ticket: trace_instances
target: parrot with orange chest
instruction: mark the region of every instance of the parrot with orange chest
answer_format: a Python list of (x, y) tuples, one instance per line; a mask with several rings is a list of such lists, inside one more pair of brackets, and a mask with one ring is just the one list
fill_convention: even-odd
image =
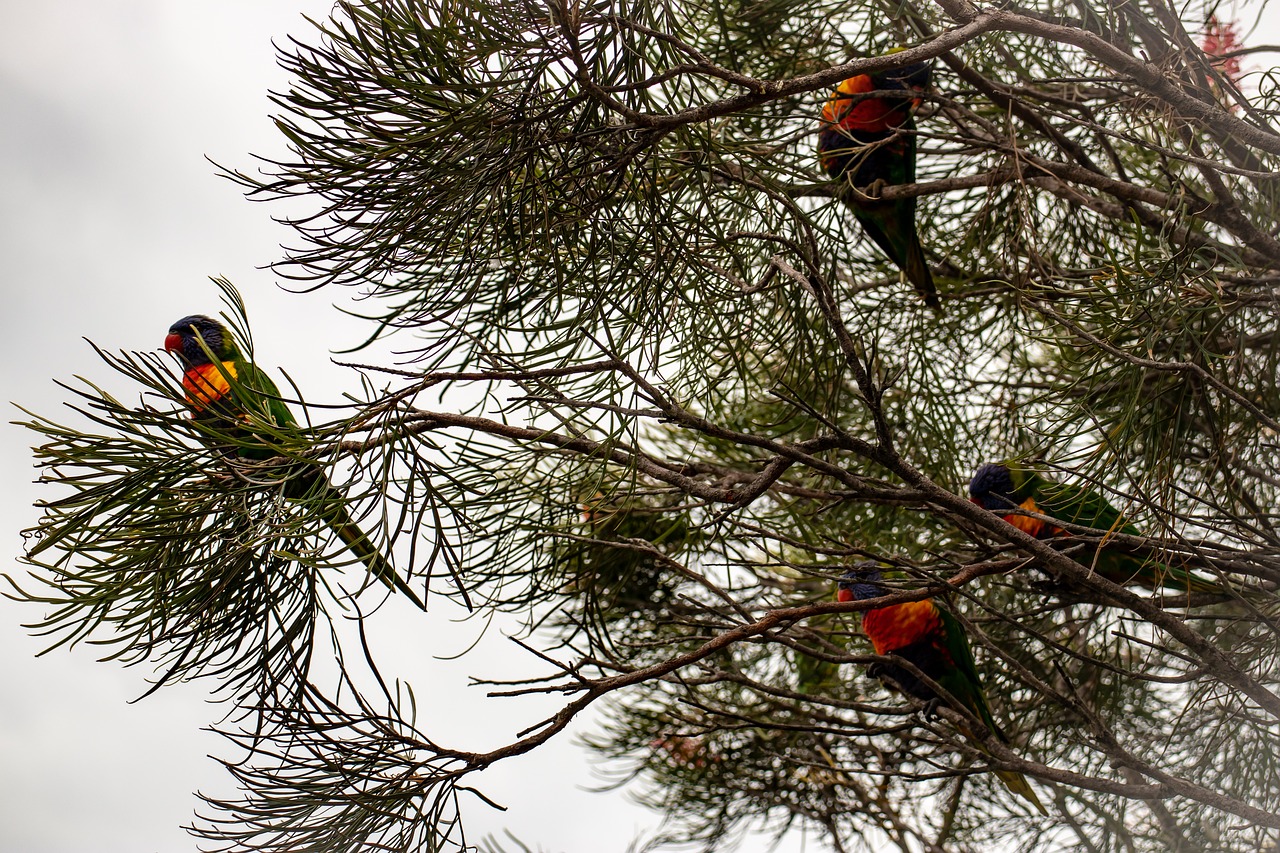
[[(1118, 533), (1139, 537), (1142, 533), (1099, 493), (1091, 489), (1053, 482), (1031, 469), (1013, 462), (980, 464), (969, 483), (970, 501), (1000, 516), (1013, 526), (1038, 539), (1069, 539), (1071, 533), (1061, 527), (1023, 513), (1029, 512), (1098, 531), (1102, 534)], [(1138, 584), (1154, 591), (1166, 588), (1184, 592), (1226, 592), (1219, 584), (1195, 576), (1185, 569), (1168, 565), (1106, 544), (1105, 541), (1072, 555), (1072, 559), (1118, 585)]]
[(841, 183), (839, 198), (851, 209), (866, 233), (901, 270), (929, 307), (940, 308), (935, 285), (915, 225), (916, 197), (884, 201), (877, 198), (882, 187), (915, 183), (917, 145), (913, 112), (930, 81), (932, 67), (925, 61), (904, 67), (854, 76), (842, 81), (823, 106), (817, 150), (820, 164), (827, 174)]
[[(1009, 742), (991, 714), (968, 641), (958, 620), (930, 598), (866, 610), (862, 615), (862, 630), (871, 641), (877, 655), (902, 658), (939, 686), (983, 725), (986, 730), (1004, 743)], [(837, 600), (844, 602), (867, 600), (890, 594), (875, 563), (867, 562), (846, 571), (838, 583)], [(907, 668), (891, 663), (882, 663), (870, 668), (869, 673), (905, 693), (930, 703), (944, 701), (933, 688)], [(992, 770), (1011, 792), (1027, 800), (1042, 814), (1048, 814), (1024, 775), (1013, 771)], [(962, 726), (958, 730), (981, 752), (988, 753), (973, 732)]]
[[(256, 422), (264, 432), (274, 430), (282, 434), (298, 427), (273, 380), (244, 356), (231, 331), (223, 323), (203, 315), (192, 315), (179, 320), (170, 327), (164, 343), (166, 351), (176, 354), (183, 365), (182, 387), (193, 418), (213, 428), (217, 438), (227, 441), (229, 451), (246, 460), (264, 461), (285, 455), (250, 427)], [(427, 610), (425, 605), (349, 515), (343, 497), (329, 483), (318, 463), (292, 458), (266, 472), (271, 478), (280, 480), (284, 497), (315, 512), (371, 574), (389, 587), (404, 594), (418, 609)]]

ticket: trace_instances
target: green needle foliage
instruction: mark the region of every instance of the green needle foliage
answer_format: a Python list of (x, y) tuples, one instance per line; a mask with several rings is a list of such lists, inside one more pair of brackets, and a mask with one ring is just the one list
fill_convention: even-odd
[[(344, 2), (280, 55), (294, 82), (274, 99), (290, 155), (234, 177), (254, 199), (306, 198), (280, 272), (312, 287), (352, 285), (369, 294), (368, 340), (392, 335), (404, 363), (360, 366), (361, 397), (326, 423), (268, 437), (281, 456), (330, 467), (375, 542), (398, 547), (401, 571), (491, 617), (520, 620), (530, 676), (494, 694), (561, 694), (562, 711), (486, 754), (452, 749), (420, 728), (405, 688), (390, 688), (370, 655), (348, 666), (339, 630), (323, 639), (339, 656), (337, 677), (316, 676), (317, 619), (354, 604), (335, 584), (343, 554), (275, 480), (246, 471), (184, 415), (169, 367), (147, 356), (101, 354), (109, 368), (152, 395), (130, 407), (94, 385), (77, 386), (81, 426), (31, 416), (54, 497), (28, 552), (32, 575), (12, 593), (45, 608), (34, 626), (59, 642), (100, 641), (125, 662), (157, 665), (161, 682), (212, 675), (246, 720), (225, 732), (249, 757), (228, 763), (244, 795), (215, 803), (193, 830), (221, 850), (465, 849), (465, 815), (487, 803), (470, 774), (537, 748), (595, 706), (607, 723), (587, 738), (606, 774), (665, 815), (653, 844), (727, 850), (746, 834), (802, 828), (832, 850), (1257, 851), (1280, 839), (1280, 545), (1276, 433), (1280, 432), (1279, 94), (1267, 51), (1206, 55), (1202, 38), (1228, 24), (1215, 5), (1041, 1), (1029, 7), (830, 0), (548, 4), (505, 0)], [(822, 103), (844, 77), (931, 60), (933, 84), (917, 108), (917, 184), (879, 188), (884, 199), (918, 196), (917, 225), (944, 307), (928, 311), (838, 200), (813, 153)], [(993, 716), (1008, 738), (975, 742), (964, 707), (943, 694), (929, 704), (895, 692), (866, 671), (884, 660), (860, 632), (858, 612), (886, 602), (832, 602), (843, 571), (870, 557), (895, 570), (891, 602), (932, 597), (965, 627)], [(1072, 526), (1067, 537), (1036, 540), (965, 499), (965, 485), (978, 463), (1011, 458), (1106, 497), (1143, 536)], [(1222, 591), (1190, 594), (1115, 586), (1088, 565), (1097, 544), (1192, 569)], [(1044, 818), (1003, 788), (991, 768), (1026, 774), (1051, 814)]]
[[(51, 646), (88, 641), (108, 648), (107, 656), (131, 664), (151, 661), (160, 673), (153, 687), (197, 677), (214, 677), (216, 690), (243, 712), (262, 702), (293, 701), (307, 679), (321, 618), (350, 608), (353, 596), (341, 588), (342, 570), (356, 562), (326, 526), (316, 526), (321, 494), (298, 494), (288, 481), (313, 464), (326, 469), (361, 445), (355, 437), (384, 420), (376, 414), (303, 428), (275, 423), (261, 399), (230, 377), (232, 395), (244, 401), (241, 428), (233, 434), (190, 416), (174, 366), (153, 353), (112, 353), (96, 351), (107, 367), (142, 389), (141, 405), (127, 405), (94, 384), (64, 385), (76, 397), (71, 406), (96, 432), (33, 414), (23, 425), (45, 437), (35, 451), (43, 482), (61, 487), (67, 494), (41, 504), (45, 515), (29, 535), (30, 578), (12, 583), (16, 597), (46, 604), (46, 615), (28, 627), (54, 638)], [(394, 450), (371, 449), (348, 474), (331, 476), (365, 481), (346, 495), (356, 505), (390, 500), (395, 513), (355, 515), (374, 540), (390, 546), (401, 533), (417, 535), (431, 514), (431, 464), (415, 456), (403, 475)], [(228, 299), (230, 326), (246, 329), (243, 307), (229, 284), (221, 282)], [(447, 548), (447, 535), (440, 533), (436, 549)], [(365, 466), (374, 466), (378, 479), (372, 481)]]
[(89, 640), (108, 648), (107, 656), (132, 664), (153, 660), (161, 673), (156, 686), (197, 676), (214, 676), (218, 690), (239, 698), (271, 695), (307, 668), (315, 631), (316, 583), (302, 560), (290, 560), (285, 554), (311, 555), (316, 549), (278, 498), (278, 484), (257, 483), (251, 466), (233, 464), (225, 447), (212, 446), (198, 423), (182, 419), (164, 399), (181, 398), (164, 363), (151, 354), (99, 354), (108, 365), (151, 391), (154, 402), (129, 407), (94, 385), (66, 386), (80, 400), (72, 408), (103, 430), (93, 434), (37, 416), (24, 424), (48, 439), (35, 450), (45, 482), (56, 482), (70, 493), (43, 504), (45, 513), (31, 540), (27, 557), (34, 570), (19, 595), (49, 606), (46, 616), (29, 627), (56, 638), (54, 645)]

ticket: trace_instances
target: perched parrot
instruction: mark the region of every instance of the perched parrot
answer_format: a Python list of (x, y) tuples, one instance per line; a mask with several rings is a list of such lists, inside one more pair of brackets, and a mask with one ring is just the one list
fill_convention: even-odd
[[(910, 663), (940, 686), (982, 723), (987, 730), (1003, 742), (1009, 742), (991, 715), (968, 641), (959, 622), (930, 598), (872, 609), (862, 614), (862, 630), (871, 641), (877, 654), (899, 657)], [(837, 599), (843, 602), (875, 598), (887, 594), (880, 572), (873, 563), (863, 563), (845, 572), (838, 584)], [(926, 684), (907, 669), (893, 664), (883, 664), (872, 668), (870, 673), (906, 693), (928, 702), (940, 701), (940, 697)], [(993, 770), (1011, 792), (1026, 799), (1042, 814), (1048, 814), (1024, 775), (1013, 771)], [(960, 731), (980, 751), (986, 751), (971, 731), (961, 726)]]
[[(241, 458), (263, 460), (281, 455), (245, 428), (247, 406), (258, 409), (256, 414), (285, 430), (297, 425), (273, 381), (255, 365), (245, 359), (230, 331), (222, 323), (203, 315), (190, 315), (172, 324), (165, 339), (165, 350), (176, 354), (185, 367), (182, 384), (194, 419), (213, 426), (231, 441), (234, 452)], [(291, 462), (270, 474), (283, 480), (285, 497), (307, 501), (367, 570), (390, 588), (402, 592), (416, 606), (426, 611), (425, 604), (396, 572), (347, 512), (344, 499), (328, 482), (319, 466), (311, 462)]]
[[(817, 150), (820, 163), (829, 176), (841, 182), (840, 197), (852, 210), (865, 231), (895, 263), (930, 307), (941, 307), (915, 225), (916, 197), (881, 202), (878, 197), (881, 188), (915, 182), (916, 140), (912, 111), (930, 82), (931, 64), (923, 62), (901, 68), (851, 77), (841, 82), (823, 107)], [(876, 91), (896, 93), (870, 97), (861, 97)]]
[[(1010, 462), (982, 464), (975, 472), (969, 486), (970, 499), (974, 503), (1003, 517), (1005, 521), (1037, 539), (1048, 539), (1071, 536), (1069, 532), (1047, 522), (1025, 515), (1002, 513), (1014, 509), (1028, 511), (1099, 531), (1105, 535), (1117, 532), (1140, 537), (1140, 531), (1130, 523), (1099, 493), (1086, 488), (1052, 482), (1034, 471)], [(1185, 569), (1166, 565), (1150, 558), (1144, 558), (1104, 543), (1100, 548), (1090, 548), (1073, 555), (1074, 560), (1118, 585), (1140, 585), (1154, 591), (1164, 587), (1184, 592), (1225, 592), (1219, 584), (1196, 577)]]

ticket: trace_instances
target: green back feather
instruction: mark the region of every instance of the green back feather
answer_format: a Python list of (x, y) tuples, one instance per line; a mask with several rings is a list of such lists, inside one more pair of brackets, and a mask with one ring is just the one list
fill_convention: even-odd
[[(290, 440), (296, 436), (298, 424), (273, 380), (255, 364), (244, 357), (231, 330), (225, 328), (220, 351), (212, 354), (222, 362), (230, 362), (235, 375), (223, 374), (231, 388), (229, 405), (211, 405), (208, 409), (218, 430), (235, 444), (235, 453), (244, 459), (262, 460), (291, 455)], [(311, 459), (299, 459), (271, 472), (284, 481), (283, 492), (288, 499), (305, 505), (327, 524), (353, 555), (360, 560), (371, 574), (389, 587), (398, 590), (421, 610), (426, 610), (425, 603), (395, 571), (384, 555), (350, 516), (343, 496), (330, 485), (321, 467)], [(238, 413), (246, 413), (250, 419), (246, 422)]]
[(236, 369), (239, 383), (243, 389), (253, 393), (257, 397), (258, 409), (279, 427), (295, 427), (298, 423), (284, 402), (277, 386), (266, 373), (237, 353), (232, 360)]
[[(1015, 498), (1033, 498), (1043, 514), (1067, 523), (1088, 527), (1102, 533), (1117, 533), (1141, 537), (1141, 531), (1131, 523), (1099, 492), (1079, 486), (1055, 483), (1033, 471), (1008, 464), (1015, 486)], [(1074, 555), (1075, 560), (1115, 583), (1123, 585), (1136, 583), (1153, 590), (1163, 587), (1192, 592), (1224, 592), (1218, 584), (1197, 577), (1185, 569), (1168, 565), (1155, 559), (1104, 546), (1100, 548), (1091, 548)]]
[(1003, 741), (1007, 739), (995, 721), (988, 706), (970, 646), (962, 626), (954, 616), (935, 602), (934, 606), (940, 617), (945, 648), (955, 664), (955, 668), (947, 672), (939, 682), (942, 686), (979, 718), (990, 731)]
[[(968, 641), (963, 629), (956, 617), (934, 603), (941, 620), (945, 646), (957, 666), (938, 682), (980, 719), (988, 730), (1002, 742), (1008, 743), (1008, 739), (996, 722), (989, 709)], [(1002, 770), (992, 771), (1011, 792), (1027, 800), (1043, 815), (1047, 815), (1047, 811), (1024, 776), (1016, 771)], [(987, 752), (971, 734), (965, 733), (980, 751)]]

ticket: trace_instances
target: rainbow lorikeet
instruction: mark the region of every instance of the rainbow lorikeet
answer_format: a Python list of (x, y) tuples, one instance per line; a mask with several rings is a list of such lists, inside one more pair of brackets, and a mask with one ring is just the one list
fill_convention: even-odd
[[(968, 641), (958, 620), (931, 598), (871, 609), (862, 614), (862, 630), (871, 641), (877, 654), (902, 658), (944, 689), (953, 698), (983, 724), (984, 728), (1003, 742), (1009, 742), (993, 718), (987, 703)], [(837, 599), (843, 602), (876, 598), (887, 594), (880, 572), (873, 563), (864, 563), (845, 572), (838, 584)], [(928, 702), (937, 702), (940, 698), (932, 688), (906, 668), (891, 663), (874, 666), (870, 673), (905, 693)], [(1024, 775), (1013, 771), (993, 770), (1011, 792), (1026, 799), (1043, 814), (1047, 813)], [(960, 732), (980, 751), (986, 752), (972, 732), (961, 726)]]
[(916, 136), (912, 112), (930, 81), (931, 64), (923, 62), (899, 68), (851, 77), (841, 82), (823, 107), (817, 148), (820, 164), (827, 174), (841, 182), (840, 199), (850, 207), (865, 231), (896, 264), (928, 305), (937, 309), (940, 303), (915, 225), (916, 197), (882, 201), (877, 197), (882, 187), (914, 183), (916, 167)]
[[(1099, 531), (1105, 535), (1117, 532), (1140, 537), (1140, 531), (1100, 494), (1090, 489), (1053, 482), (1030, 469), (1011, 462), (982, 464), (977, 468), (969, 485), (970, 501), (1001, 516), (1009, 523), (1039, 540), (1071, 536), (1069, 532), (1050, 523), (1025, 515), (1004, 513), (1010, 510), (1024, 510)], [(1099, 545), (1073, 555), (1074, 560), (1119, 585), (1138, 584), (1154, 591), (1164, 587), (1185, 592), (1224, 592), (1218, 584), (1196, 577), (1185, 569), (1175, 567), (1108, 545)]]
[[(298, 425), (271, 379), (243, 355), (232, 333), (222, 323), (203, 315), (191, 315), (173, 323), (165, 340), (165, 349), (176, 354), (184, 364), (182, 384), (194, 419), (211, 426), (220, 437), (225, 437), (234, 453), (243, 459), (266, 460), (282, 455), (247, 427), (249, 411), (285, 431)], [(423, 611), (427, 607), (348, 514), (343, 498), (326, 479), (321, 468), (314, 462), (294, 460), (272, 469), (269, 475), (282, 481), (284, 495), (291, 500), (306, 502), (372, 574), (391, 589), (398, 590)]]

